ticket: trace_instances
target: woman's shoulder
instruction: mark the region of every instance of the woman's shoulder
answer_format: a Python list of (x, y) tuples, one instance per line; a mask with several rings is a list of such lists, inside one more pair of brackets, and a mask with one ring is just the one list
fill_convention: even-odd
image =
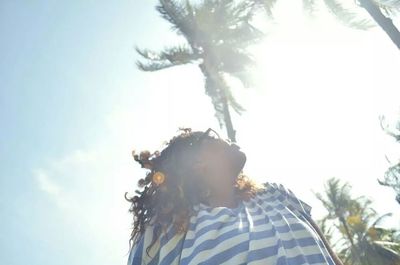
[(290, 195), (294, 196), (294, 193), (289, 189), (287, 187), (280, 183), (270, 182), (262, 182), (256, 194), (260, 196), (277, 197), (282, 196), (285, 198)]
[(257, 193), (258, 199), (265, 200), (271, 203), (273, 202), (282, 204), (290, 209), (296, 213), (301, 215), (306, 214), (311, 217), (311, 211), (312, 207), (297, 197), (293, 191), (284, 185), (280, 183), (270, 182), (264, 182), (261, 185), (261, 189)]
[(263, 192), (270, 191), (268, 192), (274, 191), (287, 192), (289, 189), (287, 187), (280, 183), (272, 182), (268, 182), (268, 181), (266, 182), (260, 182), (262, 183), (258, 186), (261, 186), (260, 192), (262, 193)]
[(286, 186), (280, 183), (272, 182), (263, 182), (261, 183), (261, 187), (258, 191), (257, 194), (281, 194), (285, 196), (296, 196), (293, 191)]

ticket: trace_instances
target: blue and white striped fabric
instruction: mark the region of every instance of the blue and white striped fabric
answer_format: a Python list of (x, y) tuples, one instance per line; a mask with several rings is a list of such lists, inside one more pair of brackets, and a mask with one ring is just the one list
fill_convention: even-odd
[(237, 208), (233, 209), (222, 207), (211, 207), (201, 204), (195, 206), (196, 215), (191, 217), (188, 231), (184, 234), (174, 235), (172, 225), (156, 242), (147, 254), (145, 249), (153, 239), (153, 232), (151, 226), (147, 229), (137, 245), (131, 251), (128, 260), (128, 265), (144, 264), (148, 265), (155, 264), (169, 265), (174, 264), (186, 265), (199, 264), (209, 265), (214, 264), (243, 264), (254, 265), (259, 264), (276, 265), (324, 264), (335, 265), (319, 236), (302, 215), (302, 213), (310, 216), (311, 207), (300, 200), (289, 190), (283, 186), (268, 182), (264, 184), (265, 189), (257, 193), (256, 197), (248, 201), (241, 202)]

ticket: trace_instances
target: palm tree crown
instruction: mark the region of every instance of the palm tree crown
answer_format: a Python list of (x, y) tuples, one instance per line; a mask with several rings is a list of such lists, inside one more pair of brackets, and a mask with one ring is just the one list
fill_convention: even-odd
[(263, 34), (249, 23), (253, 14), (253, 4), (247, 1), (242, 2), (227, 0), (204, 0), (192, 5), (189, 1), (182, 2), (167, 0), (160, 0), (156, 8), (163, 18), (169, 22), (176, 33), (184, 37), (186, 43), (156, 52), (137, 48), (137, 52), (147, 61), (137, 61), (138, 68), (144, 71), (155, 71), (178, 65), (193, 63), (198, 65), (205, 78), (205, 92), (212, 100), (216, 115), (221, 127), (225, 125), (231, 140), (235, 141), (235, 136), (229, 111), (230, 106), (240, 115), (244, 110), (233, 95), (228, 83), (227, 76), (235, 78), (241, 82), (243, 86), (247, 87), (251, 85), (251, 81), (248, 77), (248, 72), (254, 61), (246, 49), (250, 45), (262, 39)]

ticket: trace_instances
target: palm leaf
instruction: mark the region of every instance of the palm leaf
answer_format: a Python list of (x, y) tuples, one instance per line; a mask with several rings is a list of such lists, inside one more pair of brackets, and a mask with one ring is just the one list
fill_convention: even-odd
[(191, 63), (196, 60), (200, 58), (200, 55), (195, 54), (188, 46), (183, 45), (174, 47), (170, 48), (167, 48), (160, 52), (156, 52), (145, 49), (141, 49), (136, 46), (136, 51), (143, 57), (148, 61), (144, 62), (138, 61), (136, 63), (138, 68), (144, 71), (155, 71), (179, 65)]
[(398, 127), (399, 127), (395, 133), (393, 130), (391, 130), (388, 124), (384, 125), (385, 119), (384, 115), (379, 117), (380, 123), (380, 125), (383, 130), (389, 135), (395, 138), (396, 140), (396, 141), (400, 142), (400, 123), (399, 121)]
[(183, 4), (173, 0), (159, 0), (159, 4), (156, 6), (156, 10), (160, 13), (161, 17), (167, 21), (171, 24), (171, 28), (178, 34), (184, 36), (189, 43), (191, 43), (192, 38), (195, 31), (193, 24), (193, 13), (189, 13), (193, 11), (193, 10), (189, 2), (187, 0), (185, 4)]
[[(392, 264), (399, 265), (400, 263), (400, 255), (393, 250), (385, 246), (384, 244), (380, 243), (374, 241), (373, 243), (372, 241), (372, 247), (373, 245), (375, 251), (371, 253), (370, 254), (374, 253), (375, 257), (378, 256), (382, 258), (382, 261), (387, 261), (384, 263), (378, 263), (381, 264)], [(390, 262), (391, 263), (386, 263), (386, 262)]]
[(233, 50), (230, 46), (224, 45), (225, 46), (220, 46), (216, 48), (217, 56), (219, 57), (219, 61), (221, 62), (220, 66), (220, 70), (221, 70), (229, 74), (239, 72), (243, 72), (248, 66), (256, 64), (252, 55), (246, 52), (238, 50)]
[(233, 94), (231, 89), (227, 86), (223, 89), (225, 89), (225, 94), (228, 101), (229, 106), (231, 106), (234, 111), (240, 115), (241, 114), (245, 111), (245, 109), (236, 99)]
[(316, 5), (315, 0), (303, 0), (302, 3), (303, 4), (303, 8), (309, 15), (313, 16), (314, 14), (316, 9)]
[(220, 35), (225, 44), (228, 44), (236, 48), (246, 48), (250, 45), (254, 44), (264, 39), (265, 35), (264, 33), (253, 26), (249, 23), (245, 22), (240, 24), (227, 28), (223, 30)]
[[(240, 1), (224, 0), (224, 5), (221, 7), (223, 8), (227, 7), (229, 11), (227, 12), (225, 11), (229, 20), (231, 25), (233, 24), (234, 25), (239, 24), (243, 22), (247, 22), (251, 21), (255, 13), (256, 3), (253, 2), (255, 1)], [(277, 0), (272, 0), (275, 1)]]
[(369, 29), (374, 26), (371, 22), (370, 20), (364, 19), (360, 19), (358, 18), (358, 14), (345, 8), (342, 4), (335, 0), (324, 0), (325, 4), (334, 16), (345, 25), (354, 28), (364, 30)]
[(257, 3), (256, 4), (262, 8), (263, 8), (264, 12), (271, 18), (273, 18), (272, 12), (275, 5), (277, 1), (278, 0), (255, 0), (253, 1)]
[(400, 1), (396, 0), (374, 0), (375, 4), (388, 16), (390, 17), (395, 16), (400, 12)]
[(379, 217), (373, 222), (371, 226), (374, 227), (377, 225), (385, 218), (394, 215), (391, 213), (387, 213)]
[(180, 30), (180, 27), (184, 21), (185, 20), (184, 15), (186, 13), (183, 6), (179, 3), (177, 1), (171, 0), (160, 0), (158, 5), (156, 6), (156, 10), (160, 13), (161, 17), (170, 23), (172, 27), (176, 30)]

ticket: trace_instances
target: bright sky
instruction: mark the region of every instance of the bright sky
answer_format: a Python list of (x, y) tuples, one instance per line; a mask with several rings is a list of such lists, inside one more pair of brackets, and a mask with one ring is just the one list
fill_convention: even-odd
[[(154, 10), (155, 1), (126, 1), (36, 1), (32, 2), (4, 1), (0, 4), (0, 33), (2, 37), (0, 68), (0, 121), (2, 125), (0, 147), (0, 228), (0, 260), (2, 264), (15, 265), (126, 264), (131, 217), (128, 213), (129, 204), (123, 198), (125, 190), (133, 193), (137, 180), (144, 174), (131, 157), (132, 148), (154, 150), (173, 135), (179, 126), (189, 126), (197, 129), (218, 128), (210, 100), (204, 93), (203, 80), (196, 66), (183, 66), (155, 73), (143, 73), (135, 68), (135, 46), (158, 49), (177, 42), (177, 38)], [(310, 190), (321, 191), (323, 183), (328, 177), (338, 177), (353, 184), (355, 195), (365, 195), (374, 200), (378, 213), (399, 212), (392, 190), (381, 186), (377, 182), (389, 165), (385, 159), (385, 154), (395, 161), (400, 155), (398, 145), (380, 129), (378, 117), (384, 114), (392, 125), (399, 117), (398, 70), (400, 66), (400, 53), (379, 28), (364, 32), (347, 29), (325, 14), (313, 21), (304, 18), (300, 7), (287, 9), (288, 0), (276, 8), (276, 26), (269, 26), (266, 41), (254, 48), (259, 64), (254, 73), (258, 86), (248, 90), (233, 89), (247, 110), (241, 117), (233, 116), (239, 144), (249, 157), (245, 172), (256, 180), (282, 183), (294, 191), (298, 197), (312, 205), (315, 219), (325, 214), (323, 209)], [(400, 227), (398, 214), (386, 223)]]

